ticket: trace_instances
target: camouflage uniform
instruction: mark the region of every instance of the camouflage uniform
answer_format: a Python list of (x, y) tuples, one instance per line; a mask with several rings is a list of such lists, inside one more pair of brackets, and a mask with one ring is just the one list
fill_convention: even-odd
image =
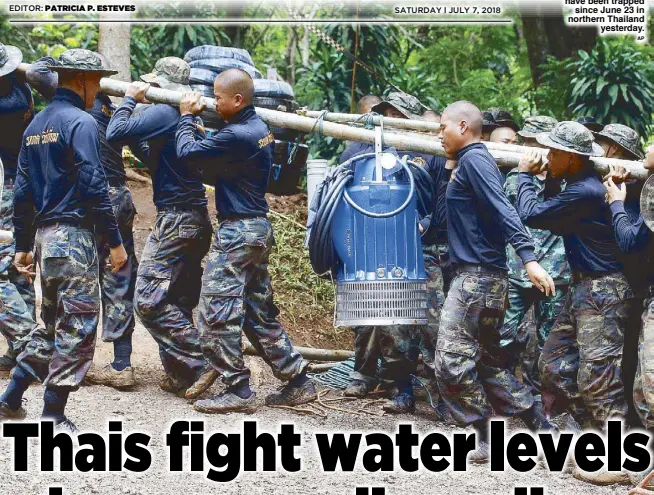
[[(30, 331), (36, 326), (35, 303), (35, 295), (34, 286), (22, 275), (17, 272), (13, 265), (15, 249), (15, 243), (9, 244), (0, 244), (0, 331), (7, 340), (8, 346), (8, 354), (14, 357), (21, 352)], [(14, 231), (12, 219), (14, 190), (13, 179), (6, 179), (0, 207), (0, 230)]]
[(201, 263), (209, 248), (212, 231), (211, 223), (206, 209), (161, 208), (158, 214), (141, 256), (138, 272), (135, 293), (135, 310), (159, 346), (160, 354), (166, 374), (182, 382), (193, 382), (204, 369), (205, 363), (199, 344), (199, 335), (193, 321), (192, 313), (199, 299), (202, 268)]
[(380, 346), (381, 335), (383, 327), (377, 326), (359, 326), (353, 328), (354, 334), (354, 355), (355, 361), (354, 366), (354, 370), (350, 375), (350, 379), (361, 381), (367, 383), (369, 388), (373, 388), (377, 381), (377, 369), (378, 361), (382, 354)]
[(23, 352), (18, 357), (16, 365), (48, 386), (74, 390), (78, 388), (92, 362), (95, 348), (96, 332), (99, 318), (100, 302), (98, 282), (98, 259), (93, 232), (73, 225), (55, 224), (37, 229), (34, 249), (36, 261), (40, 268), (42, 292), (42, 317), (47, 326), (33, 329)]
[(642, 423), (646, 429), (651, 430), (654, 426), (654, 414), (651, 409), (651, 405), (654, 405), (654, 298), (648, 298), (645, 303), (645, 310), (642, 316), (642, 323), (639, 342), (638, 353), (638, 366), (635, 379), (633, 396), (635, 406)]
[(522, 386), (505, 367), (510, 360), (513, 349), (502, 345), (500, 330), (504, 315), (508, 284), (505, 274), (468, 271), (464, 268), (454, 277), (442, 310), (435, 362), (436, 378), (441, 397), (453, 419), (462, 426), (489, 418), (494, 410), (501, 415), (516, 415), (532, 408), (534, 400), (529, 388)]
[(304, 371), (308, 364), (294, 348), (286, 332), (277, 319), (279, 311), (273, 301), (273, 293), (268, 270), (270, 252), (274, 244), (272, 227), (268, 219), (264, 217), (236, 219), (220, 219), (202, 279), (202, 292), (199, 308), (200, 343), (205, 357), (212, 367), (220, 373), (227, 388), (237, 387), (240, 383), (249, 381), (250, 372), (244, 364), (242, 352), (242, 337), (243, 333), (270, 367), (277, 378), (287, 381)]
[[(507, 262), (509, 273), (508, 305), (501, 334), (503, 345), (510, 346), (514, 341), (513, 363), (512, 367), (521, 366), (523, 382), (529, 385), (537, 399), (540, 395), (541, 387), (538, 366), (538, 359), (548, 335), (564, 305), (570, 281), (570, 271), (562, 238), (553, 234), (547, 230), (531, 229), (526, 227), (536, 247), (535, 254), (538, 261), (554, 280), (556, 291), (554, 295), (548, 297), (534, 287), (527, 274), (524, 265), (512, 246), (507, 245)], [(518, 173), (517, 168), (508, 173), (504, 188), (509, 201), (515, 205)], [(545, 182), (534, 175), (533, 180), (539, 201), (545, 200)], [(533, 305), (534, 311), (534, 325), (521, 324), (526, 314)]]
[(384, 378), (397, 379), (415, 373), (418, 355), (422, 354), (424, 364), (433, 371), (435, 347), (440, 323), (441, 312), (445, 299), (443, 287), (443, 275), (440, 265), (440, 254), (441, 247), (437, 245), (426, 245), (422, 248), (425, 264), (425, 269), (427, 277), (428, 305), (428, 326), (382, 326), (380, 343), (383, 360)]
[(104, 237), (98, 236), (97, 241), (99, 260), (103, 318), (102, 327), (102, 339), (106, 342), (112, 342), (124, 336), (128, 336), (133, 333), (135, 321), (133, 307), (135, 284), (138, 265), (134, 248), (133, 229), (133, 223), (136, 213), (129, 187), (123, 186), (109, 187), (109, 195), (128, 257), (128, 261), (117, 273), (113, 273), (109, 258), (109, 246)]
[(595, 279), (585, 278), (575, 282), (570, 288), (565, 306), (547, 340), (540, 358), (539, 367), (544, 387), (550, 388), (557, 400), (570, 409), (580, 424), (589, 420), (594, 427), (602, 428), (606, 420), (615, 416), (622, 417), (626, 415), (627, 409), (621, 377), (621, 364), (625, 329), (633, 295), (625, 276), (621, 273), (613, 273)]

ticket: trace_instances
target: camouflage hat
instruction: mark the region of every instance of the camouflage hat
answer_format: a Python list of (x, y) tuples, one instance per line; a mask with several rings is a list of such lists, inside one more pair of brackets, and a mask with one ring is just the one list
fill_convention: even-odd
[(107, 76), (117, 74), (118, 71), (109, 70), (103, 62), (103, 59), (99, 53), (84, 49), (71, 49), (62, 53), (59, 58), (56, 65), (47, 66), (51, 69), (59, 73), (84, 72), (92, 72)]
[(417, 98), (409, 94), (398, 92), (391, 92), (385, 100), (375, 105), (371, 109), (370, 111), (382, 114), (389, 108), (393, 108), (409, 119), (419, 120), (424, 107)]
[(512, 116), (508, 111), (497, 108), (490, 108), (489, 110), (491, 113), (496, 124), (500, 127), (508, 127), (516, 132), (520, 129), (518, 125), (515, 121)]
[(577, 121), (586, 127), (593, 132), (598, 132), (602, 130), (604, 126), (596, 121), (595, 117), (589, 116), (582, 116), (577, 119)]
[(640, 137), (637, 132), (627, 126), (620, 124), (608, 124), (599, 132), (593, 134), (600, 137), (605, 138), (618, 145), (625, 150), (638, 159), (643, 159), (644, 155), (641, 149), (640, 142)]
[(482, 111), (482, 126), (484, 132), (495, 129), (500, 127), (495, 121), (493, 114), (489, 111)]
[(549, 148), (561, 150), (566, 152), (590, 156), (603, 156), (604, 152), (601, 146), (594, 142), (593, 134), (588, 129), (578, 122), (569, 121), (560, 122), (548, 133), (539, 134), (535, 137), (538, 143)]
[(16, 69), (22, 61), (23, 57), (22, 52), (16, 47), (0, 43), (0, 77), (4, 76), (16, 70)]
[(148, 83), (155, 84), (160, 88), (183, 92), (190, 92), (191, 90), (189, 83), (190, 68), (189, 64), (180, 58), (174, 57), (166, 57), (158, 60), (155, 65), (154, 69), (151, 73), (140, 76), (141, 80)]
[(558, 122), (555, 118), (547, 116), (532, 116), (525, 119), (523, 128), (516, 133), (524, 138), (532, 138), (539, 134), (549, 132), (555, 127)]

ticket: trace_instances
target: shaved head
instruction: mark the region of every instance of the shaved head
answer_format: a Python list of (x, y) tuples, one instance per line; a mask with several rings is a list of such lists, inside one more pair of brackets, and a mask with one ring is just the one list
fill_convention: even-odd
[(369, 94), (364, 96), (358, 101), (357, 105), (359, 114), (363, 114), (370, 113), (372, 107), (383, 101), (379, 96)]
[(244, 104), (247, 105), (252, 104), (254, 93), (254, 85), (251, 77), (246, 71), (236, 68), (230, 69), (224, 71), (217, 76), (214, 83), (214, 92), (219, 88), (224, 95), (233, 96), (239, 94), (242, 96)]
[(214, 81), (214, 86), (215, 108), (216, 112), (223, 120), (227, 121), (246, 107), (252, 105), (254, 94), (254, 86), (253, 81), (248, 73), (240, 69), (228, 69), (219, 74)]
[(447, 106), (443, 112), (441, 119), (441, 125), (439, 133), (444, 148), (447, 154), (452, 157), (461, 149), (472, 143), (479, 142), (481, 137), (483, 120), (481, 112), (478, 107), (468, 101), (458, 101)]
[(472, 103), (468, 101), (457, 101), (446, 107), (443, 113), (443, 118), (447, 114), (450, 120), (457, 121), (464, 121), (467, 123), (468, 127), (475, 137), (481, 136), (483, 121), (482, 115), (480, 109)]

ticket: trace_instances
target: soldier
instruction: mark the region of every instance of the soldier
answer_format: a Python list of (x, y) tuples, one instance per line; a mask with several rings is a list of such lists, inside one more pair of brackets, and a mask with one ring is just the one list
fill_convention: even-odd
[[(22, 54), (17, 47), (0, 44), (0, 158), (4, 167), (4, 186), (0, 206), (0, 229), (10, 231), (14, 228), (12, 223), (14, 188), (17, 171), (17, 162), (24, 131), (34, 117), (33, 108), (34, 104), (30, 87), (16, 70), (22, 59)], [(18, 355), (27, 341), (26, 337), (36, 324), (34, 286), (13, 267), (15, 248), (14, 243), (0, 244), (0, 332), (7, 340), (8, 349), (6, 355), (0, 357), (0, 373), (9, 373), (14, 366)], [(48, 90), (47, 83), (37, 76), (30, 81), (38, 91), (43, 93)], [(35, 68), (50, 63), (54, 63), (54, 59), (47, 57), (31, 65)]]
[(577, 119), (577, 122), (583, 125), (593, 133), (600, 132), (604, 126), (600, 123), (598, 123), (594, 117), (590, 116), (582, 116)]
[(15, 195), (13, 220), (16, 236), (15, 267), (31, 279), (33, 267), (32, 249), (39, 264), (43, 297), (42, 314), (45, 326), (35, 328), (30, 334), (25, 349), (19, 356), (7, 388), (0, 398), (0, 418), (23, 418), (26, 412), (21, 406), (22, 396), (32, 381), (41, 380), (45, 386), (43, 417), (54, 420), (59, 428), (75, 433), (77, 427), (64, 415), (69, 393), (78, 388), (92, 362), (99, 314), (98, 265), (93, 228), (107, 236), (110, 247), (110, 256), (114, 271), (118, 271), (128, 259), (112, 209), (100, 161), (97, 124), (83, 109), (91, 107), (99, 88), (100, 77), (116, 73), (104, 69), (97, 54), (84, 49), (64, 52), (54, 70), (58, 72), (59, 86), (51, 103), (36, 116), (25, 132), (20, 153)]
[(318, 397), (313, 383), (306, 375), (307, 363), (293, 347), (287, 334), (277, 319), (279, 311), (275, 305), (268, 269), (269, 256), (274, 243), (272, 228), (267, 216), (268, 208), (265, 196), (272, 160), (274, 138), (267, 126), (257, 115), (253, 106), (254, 84), (247, 72), (237, 69), (230, 69), (218, 75), (214, 83), (216, 113), (226, 122), (226, 126), (209, 138), (197, 139), (194, 130), (194, 117), (204, 109), (203, 97), (198, 93), (185, 94), (180, 104), (181, 118), (177, 127), (176, 147), (179, 159), (187, 167), (203, 167), (205, 174), (214, 178), (216, 189), (216, 205), (219, 223), (203, 276), (199, 312), (200, 341), (205, 358), (222, 379), (227, 388), (214, 398), (197, 401), (193, 408), (204, 413), (252, 412), (256, 409), (255, 396), (249, 385), (250, 372), (244, 363), (242, 352), (242, 337), (244, 332), (279, 379), (289, 381), (280, 390), (266, 397), (266, 404), (274, 406), (294, 406), (313, 401)]
[(507, 127), (517, 133), (520, 129), (519, 125), (515, 121), (510, 112), (494, 107), (488, 110), (491, 114), (495, 123), (501, 128), (503, 127)]
[[(150, 85), (134, 81), (127, 90), (125, 97), (110, 119), (106, 134), (107, 142), (113, 146), (129, 145), (133, 148), (146, 141), (149, 150), (146, 162), (152, 174), (154, 202), (157, 209), (157, 215), (153, 229), (146, 242), (138, 269), (135, 291), (135, 311), (159, 346), (160, 355), (166, 376), (160, 383), (161, 390), (191, 399), (196, 397), (211, 386), (217, 377), (205, 361), (200, 347), (198, 331), (194, 324), (192, 312), (199, 300), (202, 268), (201, 262), (208, 250), (212, 233), (202, 175), (199, 169), (185, 165), (178, 159), (175, 147), (175, 134), (180, 115), (178, 108), (164, 104), (153, 105), (136, 116), (132, 116), (136, 103), (146, 103), (145, 94)], [(191, 91), (188, 82), (190, 69), (187, 63), (176, 57), (167, 57), (158, 60), (152, 73), (141, 76), (142, 80), (162, 88), (180, 91)], [(200, 119), (195, 122), (195, 129), (199, 131)]]
[[(607, 191), (607, 199), (612, 215), (612, 223), (617, 242), (622, 252), (629, 255), (633, 262), (638, 264), (640, 276), (634, 279), (642, 284), (645, 299), (637, 356), (637, 369), (633, 393), (636, 409), (645, 428), (651, 430), (654, 426), (654, 398), (651, 385), (654, 379), (650, 363), (654, 362), (654, 325), (654, 268), (653, 260), (654, 250), (654, 237), (640, 214), (634, 219), (632, 213), (626, 209), (626, 198), (633, 192), (623, 184), (615, 183), (613, 177), (608, 177), (604, 184)], [(642, 476), (632, 475), (626, 471), (614, 472), (603, 470), (594, 473), (575, 470), (574, 477), (590, 483), (600, 485), (641, 481)], [(654, 168), (654, 147), (649, 147), (644, 167), (651, 172)], [(635, 356), (631, 355), (623, 361), (623, 367), (630, 360)]]
[[(603, 150), (594, 140), (591, 132), (578, 122), (559, 122), (549, 134), (536, 135), (537, 141), (550, 149), (547, 165), (542, 165), (540, 153), (527, 153), (520, 159), (518, 184), (517, 207), (521, 217), (529, 227), (548, 230), (563, 237), (572, 276), (572, 282), (565, 305), (549, 335), (540, 358), (539, 368), (544, 387), (550, 388), (558, 403), (570, 411), (569, 426), (578, 430), (578, 424), (602, 428), (607, 419), (626, 416), (627, 408), (621, 376), (621, 363), (625, 327), (633, 294), (622, 268), (611, 223), (610, 211), (604, 200), (605, 188), (589, 160), (589, 156), (603, 156)], [(566, 189), (545, 201), (539, 202), (532, 176), (541, 173), (546, 167), (553, 178), (566, 178)]]
[[(541, 400), (541, 384), (538, 367), (538, 361), (542, 348), (557, 317), (564, 305), (570, 281), (570, 272), (562, 238), (546, 230), (526, 228), (536, 247), (535, 254), (538, 261), (553, 278), (556, 290), (552, 296), (546, 297), (534, 287), (525, 270), (522, 261), (511, 245), (507, 246), (507, 257), (509, 272), (508, 306), (501, 332), (504, 341), (508, 345), (515, 341), (514, 353), (515, 363), (521, 367), (523, 382), (531, 387), (536, 400)], [(538, 134), (551, 131), (557, 123), (555, 119), (545, 116), (534, 116), (525, 119), (524, 126), (517, 134), (532, 146), (541, 147), (534, 139)], [(538, 201), (542, 203), (551, 193), (551, 188), (561, 188), (547, 177), (547, 171), (532, 177)], [(517, 166), (508, 173), (504, 186), (504, 190), (510, 202), (515, 206), (519, 174)], [(524, 318), (532, 307), (534, 311), (534, 325), (524, 323)], [(550, 404), (546, 403), (545, 411), (549, 411)]]
[(358, 114), (366, 114), (371, 112), (372, 107), (373, 107), (382, 101), (380, 97), (376, 95), (369, 94), (364, 96), (360, 98), (357, 104)]
[[(137, 266), (133, 236), (133, 222), (136, 212), (126, 180), (121, 146), (110, 146), (106, 140), (106, 128), (115, 108), (110, 99), (100, 91), (95, 97), (93, 107), (87, 111), (95, 120), (98, 126), (100, 147), (100, 158), (109, 188), (109, 194), (124, 245), (128, 255), (128, 261), (118, 272), (114, 273), (108, 259), (110, 250), (106, 236), (98, 236), (96, 242), (99, 258), (101, 299), (102, 297), (102, 337), (105, 342), (113, 342), (114, 352), (114, 361), (99, 369), (92, 365), (86, 375), (86, 382), (105, 385), (120, 389), (129, 388), (135, 385), (134, 371), (131, 366), (132, 336), (134, 328), (133, 300)], [(53, 98), (57, 83), (57, 74), (46, 67), (41, 72), (42, 77), (52, 78), (52, 94), (43, 95), (48, 99)], [(101, 60), (102, 55), (95, 53)]]
[(620, 124), (608, 124), (600, 131), (593, 133), (597, 142), (603, 149), (607, 158), (612, 158), (628, 160), (642, 160), (644, 157), (640, 145), (640, 137), (637, 132), (627, 126)]
[(490, 142), (506, 144), (517, 144), (517, 134), (512, 128), (508, 127), (498, 127), (492, 131), (489, 137)]
[[(537, 262), (532, 242), (502, 190), (501, 174), (493, 158), (481, 142), (482, 114), (471, 102), (459, 101), (448, 106), (443, 113), (440, 132), (444, 149), (457, 163), (448, 161), (440, 190), (446, 197), (448, 248), (455, 275), (448, 291), (442, 311), (436, 349), (435, 369), (439, 391), (452, 418), (462, 426), (473, 425), (480, 435), (479, 447), (470, 457), (471, 461), (483, 462), (488, 459), (488, 420), (494, 411), (504, 415), (519, 415), (531, 430), (551, 428), (527, 387), (520, 384), (507, 368), (511, 356), (501, 346), (499, 331), (503, 320), (508, 286), (506, 259), (506, 243), (510, 242), (522, 260), (528, 275), (535, 287), (549, 295), (555, 291), (553, 281)], [(451, 173), (456, 165), (456, 174)]]
[[(395, 382), (398, 392), (384, 407), (385, 411), (393, 413), (413, 412), (415, 408), (415, 403), (410, 375), (415, 373), (419, 351), (423, 352), (423, 359), (433, 375), (433, 362), (434, 344), (438, 330), (441, 309), (444, 301), (444, 281), (440, 263), (446, 259), (446, 232), (442, 225), (445, 210), (440, 210), (434, 199), (434, 210), (422, 219), (418, 226), (423, 236), (422, 242), (429, 295), (428, 303), (429, 311), (429, 324), (427, 328), (419, 328), (412, 326), (369, 326), (355, 327), (355, 359), (354, 372), (351, 376), (352, 380), (345, 390), (345, 395), (360, 397), (365, 396), (374, 386), (378, 358), (381, 356), (383, 364), (383, 376)], [(400, 114), (402, 118), (419, 119), (421, 103), (413, 96), (395, 92), (389, 94), (388, 99), (372, 108), (372, 111), (388, 116)], [(434, 185), (439, 184), (444, 170), (445, 158), (412, 152), (401, 152), (397, 155), (406, 156), (428, 172)], [(354, 142), (355, 154), (374, 153), (374, 145)]]
[(440, 123), (441, 119), (441, 115), (437, 112), (433, 110), (427, 110), (422, 114), (421, 118), (422, 120), (436, 123)]
[(481, 141), (488, 141), (492, 132), (500, 127), (495, 121), (493, 114), (489, 111), (483, 111), (482, 114), (483, 119), (482, 122), (482, 128)]

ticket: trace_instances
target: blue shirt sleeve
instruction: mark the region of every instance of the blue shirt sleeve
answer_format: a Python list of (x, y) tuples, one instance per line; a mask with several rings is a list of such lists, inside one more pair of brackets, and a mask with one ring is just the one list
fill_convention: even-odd
[(135, 116), (131, 116), (137, 103), (133, 97), (125, 97), (114, 113), (108, 125), (106, 134), (107, 142), (125, 145), (135, 145), (140, 142), (150, 140), (168, 132), (176, 127), (179, 116), (179, 112), (176, 108), (169, 105), (161, 104), (154, 105)]
[(89, 203), (94, 216), (96, 229), (100, 232), (107, 234), (110, 248), (118, 247), (122, 241), (109, 196), (107, 182), (100, 160), (98, 130), (96, 121), (85, 122), (77, 120), (64, 127), (69, 135), (68, 144), (73, 151), (75, 163), (78, 173), (78, 180), (80, 195)]
[(615, 236), (621, 251), (627, 253), (643, 250), (647, 246), (649, 238), (650, 232), (649, 228), (645, 225), (643, 218), (640, 214), (635, 224), (630, 221), (622, 201), (613, 201), (610, 205)]
[(583, 190), (575, 183), (568, 184), (565, 190), (553, 197), (541, 202), (538, 201), (536, 189), (530, 173), (520, 172), (518, 179), (518, 189), (516, 203), (516, 208), (523, 222), (530, 227), (549, 231), (562, 236), (578, 226), (578, 221), (583, 215), (584, 210), (579, 206), (579, 200), (586, 199)]
[(24, 143), (21, 148), (18, 160), (18, 167), (14, 191), (14, 206), (13, 218), (15, 241), (15, 248), (16, 252), (28, 252), (32, 250), (34, 239), (34, 223), (35, 209), (31, 184), (29, 168), (26, 162)]
[(178, 158), (187, 165), (210, 170), (219, 176), (233, 172), (230, 168), (231, 163), (229, 158), (234, 156), (237, 139), (232, 130), (226, 128), (202, 140), (195, 140), (195, 124), (193, 115), (185, 115), (180, 118), (176, 135), (176, 148)]
[[(507, 242), (512, 245), (524, 264), (537, 260), (534, 253), (535, 247), (529, 235), (526, 231), (514, 207), (510, 204), (503, 191), (502, 177), (496, 164), (476, 153), (467, 153), (459, 162), (459, 167), (464, 167), (471, 186), (485, 210), (491, 212), (497, 220)], [(472, 157), (478, 158), (473, 162)]]

